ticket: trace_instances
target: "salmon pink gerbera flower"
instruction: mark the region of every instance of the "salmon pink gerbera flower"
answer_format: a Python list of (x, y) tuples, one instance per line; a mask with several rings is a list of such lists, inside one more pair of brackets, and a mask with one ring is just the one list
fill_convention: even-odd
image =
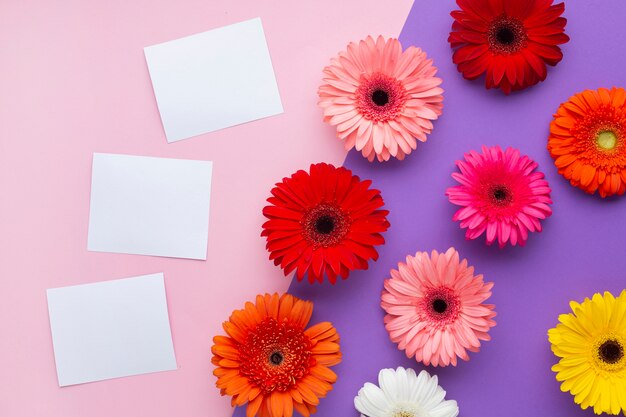
[(408, 256), (405, 263), (398, 263), (398, 270), (391, 270), (391, 279), (385, 279), (381, 305), (387, 314), (384, 319), (385, 326), (391, 339), (409, 358), (413, 357), (426, 365), (440, 366), (457, 365), (457, 358), (469, 360), (468, 351), (477, 352), (482, 341), (490, 340), (488, 330), (496, 324), (493, 318), (496, 314), (493, 305), (484, 303), (491, 295), (492, 283), (484, 283), (482, 275), (474, 275), (474, 268), (468, 265), (467, 260), (459, 261), (459, 254), (453, 247), (443, 254), (433, 250), (431, 255), (425, 252), (417, 252), (415, 256)]
[(427, 140), (426, 135), (431, 133), (433, 126), (432, 121), (437, 119), (442, 111), (443, 91), (439, 86), (443, 81), (436, 77), (437, 69), (421, 49), (412, 46), (403, 51), (400, 42), (396, 39), (385, 40), (381, 35), (375, 40), (369, 35), (365, 40), (349, 44), (346, 51), (340, 52), (324, 70), (324, 84), (319, 87), (319, 105), (324, 111), (324, 121), (336, 127), (338, 138), (344, 140), (346, 151), (354, 148), (370, 161), (386, 161), (393, 157), (401, 160), (417, 147), (416, 138), (423, 142)]
[(246, 406), (246, 417), (292, 417), (294, 409), (302, 416), (307, 417), (314, 413), (319, 402), (332, 388), (338, 376), (329, 368), (341, 362), (339, 336), (330, 322), (323, 322), (307, 328), (313, 309), (313, 303), (299, 299), (289, 294), (257, 295), (255, 303), (247, 302), (244, 309), (234, 311), (223, 327), (228, 336), (214, 336), (212, 363), (216, 366), (214, 371), (221, 394), (232, 396), (232, 406)]
[(263, 209), (263, 213), (269, 220), (263, 224), (262, 236), (267, 238), (266, 248), (270, 253), (270, 259), (283, 268), (285, 275), (295, 271), (300, 282), (307, 273), (310, 284), (316, 281), (322, 282), (325, 275), (333, 285), (340, 275), (344, 280), (353, 269), (368, 269), (368, 261), (379, 259), (375, 246), (385, 243), (381, 234), (390, 226), (386, 218), (388, 211), (380, 208), (385, 204), (378, 190), (370, 189), (371, 180), (362, 181), (348, 169), (323, 163), (311, 165), (310, 172), (298, 171), (289, 178), (285, 178), (272, 189), (272, 196), (267, 200), (270, 204)]
[(567, 20), (561, 16), (565, 8), (564, 3), (553, 5), (553, 0), (456, 0), (461, 10), (455, 10), (451, 14), (455, 20), (448, 40), (454, 49), (453, 60), (465, 79), (475, 79), (486, 73), (486, 88), (500, 88), (505, 94), (531, 86), (545, 80), (547, 73), (546, 65), (554, 66), (561, 61), (563, 55), (559, 45), (568, 42), (569, 38), (564, 31)]
[(467, 228), (466, 239), (476, 239), (486, 232), (486, 241), (489, 246), (497, 240), (501, 248), (507, 244), (525, 246), (529, 232), (539, 232), (543, 229), (540, 221), (550, 216), (552, 211), (549, 206), (552, 202), (550, 195), (551, 190), (542, 172), (536, 171), (538, 164), (527, 156), (521, 156), (519, 150), (511, 148), (503, 151), (498, 145), (490, 148), (483, 146), (481, 155), (473, 150), (465, 155), (465, 160), (456, 162), (460, 172), (451, 175), (460, 185), (448, 188), (446, 194), (452, 204), (463, 206), (453, 216), (453, 221), (460, 221), (460, 228)]
[(573, 96), (559, 107), (550, 126), (550, 135), (548, 141), (548, 150), (554, 159), (559, 173), (569, 180), (571, 184), (591, 194), (598, 191), (601, 197), (624, 194), (626, 190), (626, 90), (614, 87), (610, 90), (603, 88), (596, 90), (586, 90)]

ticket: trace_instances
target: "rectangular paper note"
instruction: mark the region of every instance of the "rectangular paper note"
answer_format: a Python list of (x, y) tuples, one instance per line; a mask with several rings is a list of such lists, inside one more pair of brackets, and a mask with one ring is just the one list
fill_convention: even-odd
[(93, 157), (91, 200), (87, 250), (96, 251), (161, 256), (206, 260), (207, 247), (212, 165), (211, 161), (202, 161), (95, 153)]
[(283, 109), (260, 17), (250, 20), (144, 48), (144, 52), (168, 143), (262, 118), (282, 113)]
[(169, 322), (163, 274), (158, 273), (124, 279), (51, 289), (47, 290), (49, 316), (59, 385), (64, 386), (147, 373), (177, 369)]

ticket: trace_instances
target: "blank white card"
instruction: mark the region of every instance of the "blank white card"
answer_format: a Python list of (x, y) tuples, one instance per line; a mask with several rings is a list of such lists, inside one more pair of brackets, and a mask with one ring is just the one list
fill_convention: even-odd
[(258, 119), (282, 113), (283, 109), (260, 17), (250, 20), (144, 48), (145, 55), (157, 103), (168, 143)]
[(91, 197), (88, 238), (88, 250), (96, 251), (174, 257), (206, 260), (207, 248), (212, 166), (211, 161), (204, 161), (94, 153), (93, 158)]
[(124, 279), (51, 289), (47, 289), (48, 307), (59, 386), (64, 386), (147, 373), (177, 369), (169, 321), (163, 275), (159, 273)]

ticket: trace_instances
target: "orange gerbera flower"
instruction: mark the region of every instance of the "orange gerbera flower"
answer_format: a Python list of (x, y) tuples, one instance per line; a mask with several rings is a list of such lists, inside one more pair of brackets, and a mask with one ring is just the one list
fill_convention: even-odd
[(328, 368), (341, 362), (338, 334), (331, 323), (323, 322), (306, 329), (313, 310), (313, 303), (287, 294), (266, 294), (256, 296), (256, 303), (247, 302), (244, 309), (234, 311), (229, 320), (222, 324), (228, 336), (215, 336), (212, 363), (217, 366), (213, 373), (218, 379), (216, 384), (222, 395), (232, 396), (232, 406), (241, 406), (247, 403), (246, 417), (292, 417), (294, 409), (303, 416), (307, 417), (314, 413), (319, 402), (332, 387), (338, 376)]
[(591, 194), (599, 191), (601, 197), (625, 194), (626, 185), (626, 90), (614, 87), (610, 90), (603, 88), (596, 90), (587, 90), (573, 96), (559, 107), (550, 126), (550, 136), (548, 142), (548, 149), (554, 159), (559, 172), (575, 186)]

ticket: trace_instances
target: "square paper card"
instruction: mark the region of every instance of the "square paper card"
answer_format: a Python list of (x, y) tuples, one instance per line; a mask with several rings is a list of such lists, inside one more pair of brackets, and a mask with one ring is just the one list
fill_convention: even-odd
[(163, 256), (206, 260), (212, 168), (211, 161), (189, 160), (95, 153), (93, 158), (91, 198), (88, 238), (88, 250), (94, 251)]
[(163, 275), (159, 273), (130, 278), (47, 290), (49, 316), (59, 385), (64, 386), (147, 373), (177, 369), (170, 328)]
[(172, 142), (281, 113), (283, 109), (273, 69), (260, 18), (250, 20), (164, 43), (146, 47), (144, 51), (160, 114), (168, 142)]

